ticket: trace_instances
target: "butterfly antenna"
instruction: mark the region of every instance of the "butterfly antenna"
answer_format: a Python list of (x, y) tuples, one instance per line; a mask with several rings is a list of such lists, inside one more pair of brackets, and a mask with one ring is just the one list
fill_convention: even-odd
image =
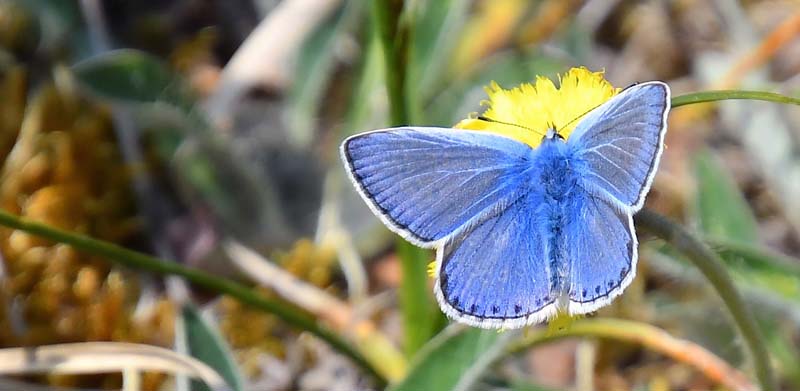
[(535, 130), (521, 125), (507, 122), (505, 122), (493, 119), (484, 116), (481, 116), (477, 117), (478, 120), (492, 123), (496, 123), (521, 128), (535, 133), (544, 136), (544, 133)]
[[(593, 107), (576, 117), (571, 120), (560, 128), (560, 130), (566, 129), (565, 128), (578, 120), (597, 108), (602, 105), (602, 103)], [(559, 133), (559, 129), (556, 129), (556, 133)]]

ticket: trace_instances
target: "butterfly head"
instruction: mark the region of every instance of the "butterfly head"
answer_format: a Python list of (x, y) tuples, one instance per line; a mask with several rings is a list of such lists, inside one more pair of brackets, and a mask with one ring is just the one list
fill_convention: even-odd
[(543, 142), (547, 140), (559, 140), (563, 142), (565, 141), (565, 140), (564, 136), (560, 133), (559, 132), (555, 126), (551, 124), (546, 131), (542, 141)]

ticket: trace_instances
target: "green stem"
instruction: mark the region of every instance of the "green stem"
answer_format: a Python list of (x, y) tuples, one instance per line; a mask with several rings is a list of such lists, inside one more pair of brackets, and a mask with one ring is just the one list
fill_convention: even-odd
[[(392, 126), (406, 125), (412, 122), (407, 93), (407, 81), (409, 54), (409, 41), (411, 32), (408, 23), (403, 23), (403, 0), (373, 0), (372, 7), (374, 26), (380, 39), (384, 55), (386, 87), (390, 105), (390, 121)], [(399, 293), (403, 317), (405, 353), (410, 357), (434, 334), (438, 314), (427, 294), (427, 277), (425, 263), (430, 257), (429, 252), (415, 247), (399, 238), (396, 244), (397, 252), (401, 260), (403, 276)]]
[(743, 99), (752, 100), (759, 100), (779, 103), (800, 105), (800, 99), (790, 97), (775, 93), (758, 91), (728, 90), (720, 90), (716, 91), (708, 91), (692, 93), (673, 97), (670, 104), (674, 108), (690, 104), (712, 102), (722, 100), (739, 100)]
[(690, 234), (679, 225), (660, 215), (644, 208), (635, 217), (637, 226), (665, 240), (686, 256), (700, 270), (713, 286), (721, 297), (745, 341), (749, 351), (761, 389), (765, 391), (775, 391), (777, 388), (770, 363), (770, 359), (764, 339), (759, 330), (752, 314), (737, 290), (722, 261), (710, 248)]
[(392, 126), (407, 125), (411, 121), (406, 98), (405, 86), (407, 73), (408, 47), (408, 29), (402, 28), (401, 19), (401, 14), (403, 6), (403, 0), (376, 0), (371, 2), (374, 24), (382, 45), (385, 64), (386, 87), (390, 105), (390, 121)]
[(418, 350), (434, 335), (436, 320), (441, 316), (428, 296), (427, 276), (425, 271), (427, 262), (432, 258), (429, 251), (414, 246), (402, 239), (397, 239), (396, 250), (401, 262), (403, 280), (399, 292), (399, 300), (403, 317), (404, 339), (404, 351), (407, 357), (413, 357)]
[(330, 344), (334, 349), (350, 358), (358, 365), (374, 376), (379, 385), (384, 385), (386, 381), (373, 365), (364, 358), (361, 353), (333, 332), (317, 323), (313, 318), (294, 309), (283, 303), (267, 299), (242, 284), (181, 265), (176, 262), (166, 261), (110, 243), (27, 220), (0, 210), (0, 225), (23, 231), (52, 241), (71, 245), (75, 249), (106, 258), (113, 263), (128, 267), (164, 275), (173, 275), (180, 276), (200, 287), (222, 294), (226, 294), (250, 306), (275, 315), (291, 325), (311, 333)]

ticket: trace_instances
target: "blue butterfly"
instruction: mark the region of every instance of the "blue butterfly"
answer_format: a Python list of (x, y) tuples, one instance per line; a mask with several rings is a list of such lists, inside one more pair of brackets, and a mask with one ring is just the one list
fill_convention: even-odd
[(635, 275), (638, 253), (632, 215), (642, 208), (661, 157), (671, 96), (667, 85), (656, 81), (631, 86), (585, 115), (567, 140), (550, 128), (537, 148), (507, 137), (487, 132), (427, 127), (403, 127), (378, 130), (353, 136), (342, 142), (341, 155), (352, 181), (373, 212), (393, 231), (417, 246), (437, 249), (435, 295), (444, 313), (457, 321), (483, 328), (517, 328), (551, 319), (558, 311), (584, 315), (608, 304), (628, 286)]

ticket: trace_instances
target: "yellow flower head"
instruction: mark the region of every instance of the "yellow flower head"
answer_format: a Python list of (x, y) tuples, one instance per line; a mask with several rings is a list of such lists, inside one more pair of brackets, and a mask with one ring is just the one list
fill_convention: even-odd
[(564, 138), (568, 138), (578, 122), (580, 117), (618, 93), (620, 89), (613, 87), (603, 76), (603, 72), (592, 72), (583, 67), (571, 69), (559, 78), (559, 88), (548, 78), (537, 76), (535, 84), (526, 83), (509, 90), (502, 89), (497, 83), (493, 82), (487, 87), (488, 101), (481, 102), (488, 107), (481, 117), (492, 121), (475, 118), (464, 119), (454, 127), (464, 129), (491, 131), (526, 143), (535, 148), (540, 144), (543, 136), (548, 129), (554, 127)]

